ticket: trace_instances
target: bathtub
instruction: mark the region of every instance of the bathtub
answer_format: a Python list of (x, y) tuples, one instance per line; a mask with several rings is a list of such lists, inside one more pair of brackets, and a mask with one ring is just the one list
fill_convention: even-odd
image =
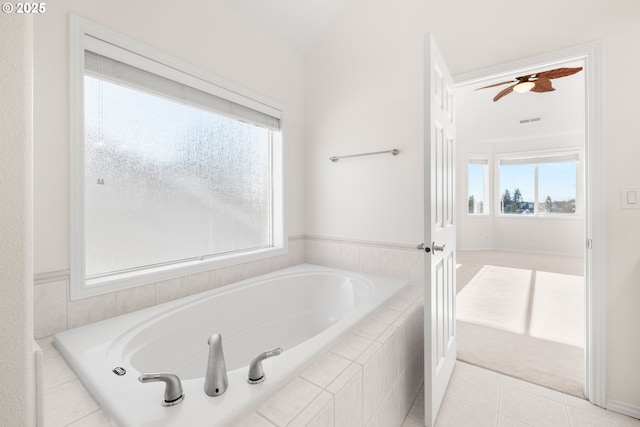
[[(319, 355), (326, 351), (350, 329), (408, 284), (404, 281), (349, 272), (306, 264), (302, 264), (219, 288), (60, 333), (54, 337), (53, 343), (109, 417), (122, 427), (167, 426), (226, 426), (250, 410), (293, 378)], [(208, 397), (203, 390), (208, 353), (207, 339), (214, 332), (221, 333), (229, 384), (226, 393), (218, 397)], [(185, 398), (181, 403), (170, 407), (161, 406), (164, 383), (139, 383), (141, 373), (170, 372), (181, 377)], [(266, 380), (255, 386), (247, 383), (248, 364), (257, 354), (281, 346), (285, 352), (263, 362)]]

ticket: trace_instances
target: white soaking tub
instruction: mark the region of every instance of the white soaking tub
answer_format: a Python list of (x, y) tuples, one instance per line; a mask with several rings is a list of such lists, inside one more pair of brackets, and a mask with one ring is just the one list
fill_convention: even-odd
[[(378, 277), (303, 264), (212, 290), (57, 334), (52, 341), (108, 416), (122, 427), (181, 426), (224, 426), (241, 416), (294, 377), (317, 356), (323, 353), (353, 326), (389, 299), (408, 283), (400, 280)], [(204, 391), (204, 379), (209, 348), (206, 342), (213, 332), (221, 334), (229, 384), (226, 393), (217, 397), (208, 397)], [(182, 381), (185, 397), (181, 403), (168, 407), (161, 405), (165, 383), (139, 383), (138, 378), (142, 373), (166, 372), (176, 374)], [(257, 354), (281, 346), (285, 352), (263, 362), (266, 381), (256, 385), (247, 384), (248, 364)], [(115, 367), (125, 368), (126, 374), (119, 376), (113, 372)]]

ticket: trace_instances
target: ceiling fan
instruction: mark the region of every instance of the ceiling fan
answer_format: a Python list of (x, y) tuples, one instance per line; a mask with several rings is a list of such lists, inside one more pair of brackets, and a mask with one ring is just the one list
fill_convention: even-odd
[(582, 67), (577, 67), (573, 68), (559, 68), (551, 70), (539, 72), (517, 77), (513, 80), (503, 82), (490, 85), (476, 89), (477, 90), (499, 86), (510, 83), (515, 83), (499, 92), (493, 99), (494, 102), (514, 91), (521, 93), (530, 91), (535, 92), (546, 92), (555, 91), (550, 80), (553, 79), (564, 77), (574, 74), (582, 70)]

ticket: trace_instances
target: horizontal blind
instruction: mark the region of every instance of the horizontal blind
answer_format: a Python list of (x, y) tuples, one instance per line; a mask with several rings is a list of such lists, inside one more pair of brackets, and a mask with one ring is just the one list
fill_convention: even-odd
[[(150, 72), (129, 64), (89, 50), (85, 50), (85, 74), (117, 84), (148, 92), (209, 110), (246, 122), (273, 130), (280, 130), (280, 117), (274, 114), (261, 111), (199, 89), (175, 80)], [(137, 55), (136, 62), (138, 64), (150, 61), (152, 66), (154, 61)], [(122, 57), (132, 56), (137, 54), (123, 50)], [(174, 73), (178, 70), (171, 69)]]
[(473, 165), (488, 165), (488, 159), (484, 158), (469, 158), (468, 160), (468, 164)]
[(567, 162), (575, 161), (576, 163), (579, 159), (579, 152), (573, 152), (553, 153), (531, 156), (500, 158), (498, 163), (501, 165), (517, 165), (540, 164)]

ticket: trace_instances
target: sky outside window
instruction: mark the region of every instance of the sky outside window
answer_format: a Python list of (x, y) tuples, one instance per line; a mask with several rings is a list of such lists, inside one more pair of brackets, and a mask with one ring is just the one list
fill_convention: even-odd
[(487, 166), (479, 164), (468, 164), (468, 197), (470, 200), (473, 196), (474, 206), (469, 206), (468, 214), (480, 214), (484, 213), (484, 171)]
[(559, 163), (552, 163), (542, 164), (538, 166), (539, 203), (544, 201), (548, 195), (553, 201), (568, 201), (576, 198), (576, 162), (561, 162)]
[[(544, 214), (575, 214), (577, 170), (577, 161), (544, 162), (544, 157), (538, 165), (535, 161), (530, 164), (501, 164), (499, 169), (500, 189), (500, 200), (503, 214), (534, 214), (534, 204), (537, 203), (537, 213)], [(504, 199), (507, 190), (513, 202), (506, 207)], [(520, 193), (519, 203), (515, 203), (515, 193), (518, 189)], [(536, 168), (537, 170), (537, 191), (536, 195)]]

